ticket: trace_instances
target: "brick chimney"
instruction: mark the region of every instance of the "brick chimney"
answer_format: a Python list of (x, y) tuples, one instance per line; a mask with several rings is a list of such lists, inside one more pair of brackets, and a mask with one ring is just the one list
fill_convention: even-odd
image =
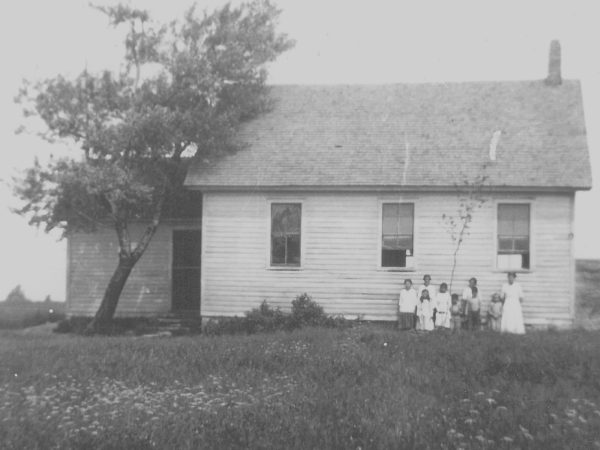
[(550, 45), (549, 62), (548, 71), (548, 75), (545, 81), (547, 85), (553, 86), (557, 86), (562, 83), (561, 70), (561, 51), (560, 42), (557, 40), (553, 40)]

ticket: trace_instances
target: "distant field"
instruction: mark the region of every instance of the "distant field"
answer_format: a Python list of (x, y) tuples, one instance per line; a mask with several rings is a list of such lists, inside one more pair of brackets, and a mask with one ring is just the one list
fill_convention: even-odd
[(50, 321), (58, 320), (64, 317), (65, 311), (65, 302), (24, 302), (14, 303), (0, 302), (0, 329), (5, 328), (21, 328), (36, 325)]
[(600, 327), (600, 260), (576, 260), (576, 323), (583, 326), (590, 327)]
[(600, 331), (537, 331), (521, 337), (480, 332), (451, 335), (440, 331), (423, 336), (365, 324), (348, 330), (305, 329), (294, 332), (245, 336), (154, 338), (33, 336), (14, 331), (0, 331), (0, 440), (3, 449), (54, 448), (134, 449), (327, 448), (352, 449), (405, 448), (505, 448), (584, 449), (600, 447)]

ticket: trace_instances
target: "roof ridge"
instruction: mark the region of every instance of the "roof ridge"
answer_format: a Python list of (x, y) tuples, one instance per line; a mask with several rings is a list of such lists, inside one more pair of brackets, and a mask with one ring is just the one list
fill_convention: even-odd
[[(280, 83), (266, 84), (270, 88), (277, 88), (282, 87), (293, 88), (297, 87), (301, 88), (306, 87), (322, 88), (351, 87), (382, 87), (405, 86), (422, 86), (443, 85), (490, 84), (520, 84), (539, 83), (544, 85), (545, 79), (525, 79), (521, 80), (484, 80), (442, 81), (420, 82), (416, 81), (369, 83)], [(562, 84), (577, 84), (581, 83), (581, 79), (568, 79), (562, 78)], [(549, 89), (560, 87), (560, 86), (548, 86)]]

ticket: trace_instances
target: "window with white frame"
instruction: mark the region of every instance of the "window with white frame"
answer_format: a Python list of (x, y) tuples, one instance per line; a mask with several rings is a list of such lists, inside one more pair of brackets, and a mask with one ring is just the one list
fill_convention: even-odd
[(271, 203), (271, 241), (270, 260), (271, 266), (300, 266), (301, 256), (301, 203)]
[(530, 205), (525, 203), (499, 203), (497, 213), (497, 266), (501, 269), (509, 269), (513, 270), (530, 268)]
[(381, 266), (403, 268), (412, 266), (412, 260), (414, 253), (414, 203), (382, 203), (382, 209)]

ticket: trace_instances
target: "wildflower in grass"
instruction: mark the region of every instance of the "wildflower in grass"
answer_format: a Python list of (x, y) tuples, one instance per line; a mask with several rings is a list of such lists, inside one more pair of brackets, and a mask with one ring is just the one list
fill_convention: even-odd
[(577, 411), (573, 409), (567, 409), (566, 408), (565, 413), (569, 418), (573, 418), (577, 416)]
[(515, 440), (514, 439), (508, 436), (505, 436), (501, 439), (505, 442), (507, 443), (511, 443)]
[(490, 397), (491, 398), (487, 398), (486, 400), (489, 405), (493, 405), (497, 403), (496, 400)]
[(528, 430), (524, 427), (520, 425), (519, 426), (519, 427), (524, 437), (528, 440), (533, 440), (533, 436), (530, 434), (529, 430)]

